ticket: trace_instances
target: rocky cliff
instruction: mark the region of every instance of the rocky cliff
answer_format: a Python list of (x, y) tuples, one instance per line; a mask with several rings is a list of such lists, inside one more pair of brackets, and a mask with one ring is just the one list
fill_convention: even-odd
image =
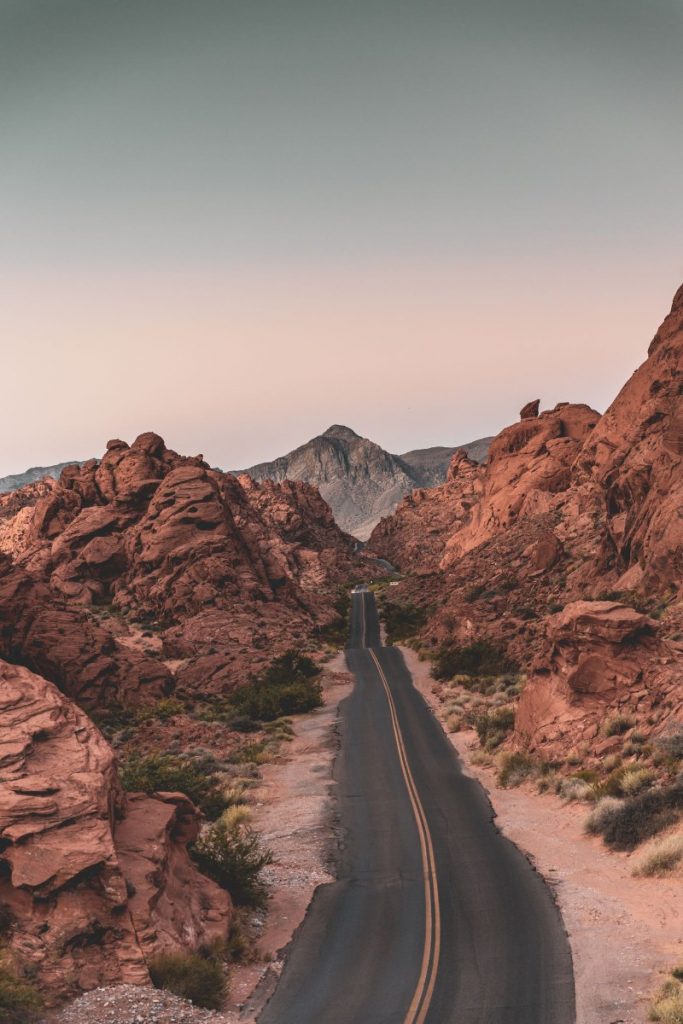
[(683, 288), (649, 348), (648, 356), (603, 416), (586, 406), (564, 403), (542, 413), (536, 400), (523, 408), (520, 419), (492, 441), (486, 466), (480, 467), (460, 457), (454, 460), (446, 484), (414, 493), (374, 529), (368, 547), (412, 575), (402, 586), (405, 600), (432, 608), (422, 640), (426, 650), (438, 651), (482, 641), (500, 646), (530, 677), (519, 701), (516, 740), (551, 757), (583, 744), (597, 751), (605, 737), (600, 728), (608, 713), (629, 716), (655, 734), (683, 717), (683, 646), (681, 642), (683, 562)]
[[(415, 450), (400, 456), (390, 454), (373, 442), (360, 436), (348, 427), (335, 425), (296, 450), (271, 462), (254, 466), (245, 472), (255, 480), (300, 480), (316, 486), (332, 510), (336, 520), (342, 529), (365, 541), (379, 520), (393, 511), (403, 497), (414, 489), (433, 486), (445, 480), (450, 460), (458, 449), (442, 447)], [(475, 459), (484, 460), (490, 439), (482, 439), (462, 447)]]
[(198, 834), (199, 814), (183, 794), (125, 795), (120, 788), (112, 750), (87, 716), (49, 682), (25, 669), (0, 662), (0, 766), (3, 782), (0, 798), (0, 902), (9, 950), (36, 980), (48, 1001), (113, 982), (143, 983), (149, 979), (145, 960), (156, 952), (195, 945), (225, 936), (232, 908), (227, 893), (199, 872), (187, 853), (187, 844)]

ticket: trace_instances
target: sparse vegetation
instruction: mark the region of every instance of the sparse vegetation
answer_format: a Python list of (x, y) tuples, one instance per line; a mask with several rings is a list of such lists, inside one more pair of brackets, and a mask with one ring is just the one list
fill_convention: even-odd
[(159, 954), (150, 961), (148, 965), (151, 979), (155, 987), (167, 990), (182, 998), (187, 999), (199, 1007), (215, 1010), (220, 1010), (223, 1006), (227, 991), (225, 970), (221, 963), (214, 959), (205, 957), (197, 953), (172, 952)]
[(307, 712), (322, 705), (322, 688), (319, 681), (320, 669), (312, 659), (293, 649), (274, 660), (266, 671), (259, 677), (235, 690), (226, 700), (229, 723), (230, 713), (243, 719), (258, 722), (272, 722), (285, 716)]
[(634, 726), (634, 720), (629, 716), (621, 714), (616, 714), (605, 721), (603, 725), (603, 733), (606, 737), (610, 737), (622, 735)]
[(632, 872), (634, 876), (646, 877), (661, 876), (668, 874), (683, 862), (683, 834), (667, 836), (652, 843), (635, 866)]
[[(613, 803), (609, 810), (602, 799), (586, 824), (587, 830), (602, 836), (605, 843), (614, 849), (628, 851), (635, 849), (639, 844), (661, 832), (677, 821), (683, 808), (683, 785), (677, 784), (671, 786), (652, 789), (631, 798)], [(603, 814), (599, 813), (603, 807)]]
[(426, 608), (409, 602), (397, 602), (386, 599), (382, 605), (382, 616), (387, 630), (387, 639), (390, 644), (406, 642), (426, 626), (428, 612)]
[(661, 1024), (683, 1024), (683, 984), (673, 973), (670, 978), (666, 981), (653, 1003), (650, 1013), (650, 1019)]
[(665, 758), (676, 762), (683, 761), (683, 724), (675, 724), (670, 726), (659, 736), (654, 740), (654, 749)]
[(498, 783), (505, 788), (513, 788), (519, 785), (533, 774), (536, 769), (535, 761), (527, 754), (523, 752), (506, 752), (501, 755), (498, 767)]
[(210, 819), (215, 819), (225, 808), (226, 802), (216, 775), (209, 772), (188, 758), (156, 753), (145, 756), (133, 753), (123, 763), (121, 769), (121, 781), (126, 791), (152, 793), (160, 791), (181, 792), (187, 795), (203, 812)]
[(585, 830), (592, 835), (601, 835), (605, 829), (615, 818), (621, 810), (624, 804), (623, 800), (613, 797), (606, 796), (600, 799), (590, 813), (585, 823)]
[(273, 861), (273, 853), (263, 846), (259, 834), (244, 822), (232, 822), (225, 816), (203, 829), (192, 849), (192, 854), (201, 870), (228, 891), (237, 905), (261, 907), (266, 903), (267, 889), (262, 877), (262, 870)]
[(39, 994), (30, 982), (19, 975), (4, 956), (0, 954), (0, 1021), (4, 1024), (27, 1024), (38, 1019), (38, 1015), (42, 1005), (42, 1000)]
[(335, 617), (318, 630), (318, 634), (323, 641), (338, 646), (343, 646), (348, 641), (350, 626), (351, 590), (352, 584), (349, 582), (339, 588), (334, 604)]
[(441, 681), (448, 680), (459, 674), (478, 677), (483, 676), (498, 676), (508, 673), (517, 673), (520, 667), (508, 657), (502, 648), (482, 638), (467, 646), (443, 645), (435, 657), (433, 672), (434, 678)]
[(481, 746), (489, 752), (499, 746), (514, 726), (515, 716), (514, 708), (509, 706), (503, 706), (477, 714), (475, 718), (474, 724)]

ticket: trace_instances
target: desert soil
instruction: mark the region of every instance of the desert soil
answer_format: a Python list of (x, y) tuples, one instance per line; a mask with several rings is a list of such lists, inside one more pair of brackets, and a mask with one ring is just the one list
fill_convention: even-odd
[[(471, 754), (479, 747), (475, 732), (458, 732), (449, 737), (459, 755), (465, 771), (479, 781), (488, 793), (499, 829), (522, 850), (547, 881), (556, 896), (567, 930), (573, 954), (577, 1000), (577, 1024), (645, 1024), (652, 995), (672, 966), (683, 961), (683, 879), (680, 874), (667, 878), (640, 879), (630, 876), (636, 855), (609, 853), (599, 839), (585, 835), (583, 826), (587, 812), (585, 805), (564, 803), (560, 798), (550, 794), (539, 795), (528, 786), (508, 790), (497, 785), (494, 771), (471, 763)], [(435, 693), (428, 662), (421, 662), (413, 650), (401, 648), (416, 685), (439, 718), (443, 707)]]

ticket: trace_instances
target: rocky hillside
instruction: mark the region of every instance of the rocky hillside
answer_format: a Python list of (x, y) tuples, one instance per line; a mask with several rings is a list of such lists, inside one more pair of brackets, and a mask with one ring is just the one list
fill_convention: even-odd
[[(113, 699), (142, 700), (179, 685), (221, 690), (238, 684), (245, 675), (330, 619), (338, 585), (355, 567), (354, 541), (340, 532), (318, 491), (303, 482), (261, 483), (212, 470), (200, 457), (182, 457), (166, 448), (160, 436), (143, 434), (132, 445), (110, 440), (103, 459), (65, 468), (58, 483), (46, 480), (0, 499), (0, 614), (0, 654), (21, 662), (56, 682), (86, 706)], [(162, 657), (141, 653), (140, 633), (151, 627), (161, 640)], [(166, 663), (170, 657), (176, 662), (172, 673)]]
[[(451, 458), (458, 449), (439, 447), (411, 451), (402, 455), (392, 455), (373, 442), (360, 436), (348, 427), (334, 425), (322, 434), (290, 453), (271, 462), (259, 464), (244, 471), (255, 480), (300, 480), (316, 486), (331, 508), (339, 527), (365, 541), (379, 520), (393, 511), (403, 497), (417, 487), (434, 486), (444, 481)], [(490, 439), (482, 439), (462, 447), (472, 458), (481, 461), (485, 460)]]
[(407, 496), (392, 517), (382, 521), (373, 532), (368, 547), (412, 575), (402, 586), (403, 601), (430, 610), (420, 642), (447, 675), (466, 651), (496, 650), (529, 677), (520, 697), (512, 743), (550, 759), (578, 749), (598, 757), (624, 743), (624, 737), (606, 737), (604, 723), (611, 715), (655, 737), (683, 720), (683, 712), (683, 288), (649, 348), (648, 356), (602, 417), (588, 406), (563, 404), (539, 414), (538, 401), (523, 408), (520, 421), (504, 430), (491, 444), (487, 464), (480, 467), (461, 455), (453, 459), (446, 484)]
[[(350, 579), (374, 574), (352, 539), (341, 532), (317, 490), (303, 482), (259, 483), (214, 471), (199, 457), (183, 457), (168, 449), (158, 435), (147, 432), (130, 444), (110, 440), (103, 459), (65, 468), (58, 480), (44, 479), (0, 498), (0, 749), (4, 786), (0, 802), (0, 929), (10, 953), (51, 1002), (105, 983), (146, 981), (149, 959), (157, 952), (225, 942), (231, 915), (231, 895), (200, 872), (187, 847), (197, 837), (201, 816), (184, 791), (208, 794), (205, 812), (217, 816), (225, 806), (215, 771), (229, 772), (243, 745), (257, 752), (269, 737), (261, 719), (251, 719), (229, 703), (234, 692), (253, 678), (291, 650), (316, 652), (329, 628), (339, 630), (338, 589)], [(170, 784), (137, 774), (123, 788), (112, 749), (93, 721), (100, 722), (128, 768), (142, 755), (151, 758), (152, 772), (171, 771)]]
[(27, 470), (23, 473), (10, 475), (4, 477), (0, 477), (0, 493), (9, 493), (30, 484), (48, 477), (58, 479), (61, 472), (66, 466), (71, 464), (66, 462), (47, 467), (34, 467)]

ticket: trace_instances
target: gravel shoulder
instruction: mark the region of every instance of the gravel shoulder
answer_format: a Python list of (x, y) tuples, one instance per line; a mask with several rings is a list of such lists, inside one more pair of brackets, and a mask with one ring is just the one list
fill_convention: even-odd
[[(683, 880), (679, 877), (642, 879), (631, 877), (632, 856), (607, 852), (600, 840), (584, 834), (585, 806), (563, 803), (556, 795), (539, 795), (526, 786), (507, 790), (496, 784), (494, 771), (471, 764), (471, 755), (478, 745), (474, 732), (462, 732), (449, 735), (467, 773), (478, 780), (488, 793), (500, 829), (526, 854), (554, 891), (565, 922), (574, 959), (577, 1005), (577, 1024), (645, 1024), (651, 997), (662, 981), (661, 974), (683, 959)], [(440, 720), (441, 704), (435, 693), (429, 663), (420, 661), (414, 651), (400, 647), (417, 687)]]

